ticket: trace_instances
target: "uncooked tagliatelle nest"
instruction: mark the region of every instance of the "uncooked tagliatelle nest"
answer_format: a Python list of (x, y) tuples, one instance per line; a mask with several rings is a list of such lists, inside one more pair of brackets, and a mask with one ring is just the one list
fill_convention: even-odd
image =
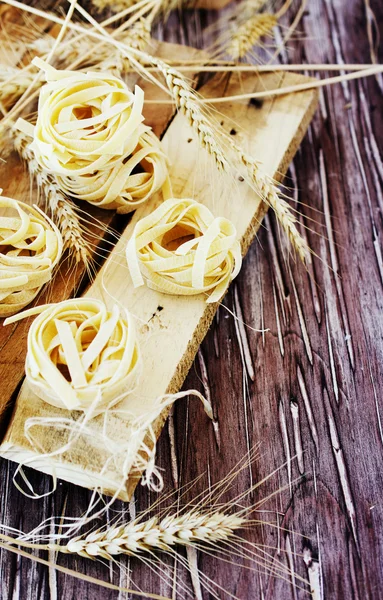
[(43, 285), (51, 280), (54, 268), (60, 259), (63, 248), (63, 242), (60, 232), (50, 219), (39, 209), (11, 198), (0, 196), (0, 208), (2, 216), (0, 216), (0, 316), (4, 317), (15, 314), (29, 304), (36, 296)]
[(105, 209), (115, 209), (120, 213), (129, 213), (153, 194), (162, 188), (166, 198), (171, 194), (166, 157), (156, 136), (143, 122), (144, 118), (142, 114), (145, 93), (137, 85), (133, 94), (121, 79), (110, 74), (97, 72), (60, 71), (36, 57), (32, 62), (46, 73), (47, 83), (40, 90), (37, 121), (35, 127), (20, 118), (16, 126), (33, 139), (30, 148), (40, 166), (54, 176), (60, 188), (67, 194)]
[(72, 177), (63, 177), (57, 176), (57, 181), (60, 187), (66, 194), (88, 202), (100, 208), (117, 210), (119, 214), (125, 214), (134, 210), (141, 204), (147, 200), (156, 192), (162, 188), (165, 195), (170, 196), (170, 187), (168, 175), (167, 160), (158, 139), (150, 130), (140, 136), (137, 146), (130, 157), (117, 163), (111, 168), (80, 176)]
[[(141, 359), (132, 317), (128, 312), (122, 317), (116, 304), (110, 313), (102, 301), (88, 298), (66, 300), (58, 304), (43, 306), (43, 312), (36, 317), (28, 332), (28, 349), (26, 361), (26, 376), (34, 393), (49, 404), (63, 409), (87, 411), (92, 408), (92, 417), (113, 406), (136, 388), (141, 371)], [(37, 311), (32, 309), (24, 314), (32, 313)]]
[(137, 146), (141, 134), (148, 129), (142, 123), (144, 118), (142, 112), (144, 97), (143, 91), (137, 85), (133, 94), (122, 80), (107, 73), (84, 72), (57, 70), (37, 57), (32, 62), (45, 72), (47, 82), (40, 91), (36, 126), (29, 132), (33, 134), (32, 148), (39, 164), (56, 175), (69, 176), (83, 175), (111, 167), (125, 157), (129, 156)]
[(132, 236), (127, 245), (126, 254), (129, 270), (135, 287), (143, 285), (145, 280), (148, 287), (163, 293), (179, 295), (189, 295), (206, 294), (208, 303), (218, 302), (225, 292), (231, 280), (235, 278), (240, 270), (242, 261), (240, 245), (237, 239), (235, 226), (227, 219), (220, 217), (215, 218), (207, 207), (191, 199), (169, 199), (163, 203), (151, 214), (137, 222)]

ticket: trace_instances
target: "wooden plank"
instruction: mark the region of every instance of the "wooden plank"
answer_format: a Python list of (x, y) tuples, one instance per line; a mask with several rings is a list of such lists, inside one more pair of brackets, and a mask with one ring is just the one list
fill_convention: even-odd
[[(0, 387), (0, 433), (4, 434), (7, 425), (9, 421), (9, 407), (12, 403), (12, 398), (24, 375), (24, 367), (26, 352), (26, 340), (30, 323), (29, 319), (17, 323), (7, 328), (2, 327), (3, 319), (0, 319), (0, 379), (3, 383)], [(4, 195), (28, 202), (34, 203), (38, 197), (38, 190), (34, 182), (30, 178), (25, 166), (18, 156), (16, 152), (11, 152), (5, 162), (0, 161), (0, 179)], [(42, 290), (32, 305), (43, 304), (47, 302), (57, 302), (73, 296), (87, 274), (82, 264), (75, 266), (68, 258), (62, 261), (53, 281)], [(152, 127), (157, 136), (161, 136), (165, 130), (174, 114), (175, 108), (170, 104), (159, 106), (148, 104), (145, 108), (145, 122)], [(158, 42), (154, 42), (152, 50), (156, 55), (164, 59), (172, 57), (176, 54), (185, 60), (201, 56), (201, 51), (178, 45)], [(82, 204), (81, 208), (85, 210), (95, 219), (107, 227), (119, 226), (115, 219), (115, 211), (106, 211), (98, 209), (88, 204)], [(136, 82), (142, 87), (148, 100), (166, 97), (166, 93), (140, 77)], [(94, 225), (90, 219), (88, 226), (91, 231), (89, 242), (95, 247), (95, 252), (102, 243), (105, 233), (98, 225)], [(15, 22), (18, 12), (12, 11), (11, 27)], [(16, 57), (21, 61), (21, 55)], [(7, 53), (9, 61), (11, 55)]]
[[(183, 387), (209, 391), (214, 402), (216, 422), (206, 430), (205, 416), (196, 402), (179, 402), (159, 441), (156, 453), (165, 478), (165, 494), (205, 473), (190, 498), (221, 479), (246, 452), (247, 444), (261, 443), (261, 460), (239, 478), (238, 490), (244, 490), (285, 463), (288, 452), (295, 456), (297, 423), (304, 454), (299, 463), (294, 459), (289, 470), (285, 465), (271, 481), (261, 485), (249, 502), (262, 500), (282, 486), (288, 486), (265, 502), (261, 516), (281, 527), (256, 526), (245, 532), (248, 541), (259, 546), (267, 544), (269, 552), (315, 585), (316, 598), (375, 600), (383, 586), (382, 445), (382, 363), (383, 359), (382, 286), (377, 250), (383, 235), (381, 194), (383, 141), (382, 94), (378, 81), (374, 78), (322, 90), (321, 105), (285, 180), (297, 200), (305, 222), (321, 235), (308, 234), (311, 248), (320, 256), (307, 275), (301, 266), (284, 263), (284, 244), (270, 214), (251, 247), (236, 282), (224, 302), (252, 328), (269, 327), (270, 331), (263, 337), (247, 328), (240, 330), (227, 312), (220, 308)], [(309, 2), (299, 29), (301, 35), (290, 41), (288, 59), (292, 62), (369, 62), (370, 52), (366, 31), (367, 21), (365, 0), (320, 0)], [(38, 600), (86, 598), (116, 600), (118, 594), (72, 578), (0, 550), (0, 597)], [(28, 532), (51, 515), (79, 516), (88, 507), (90, 492), (62, 481), (56, 492), (40, 502), (25, 497), (11, 484), (17, 464), (2, 459), (0, 463), (2, 523)], [(310, 597), (308, 585), (303, 591), (291, 579), (282, 580), (267, 572), (251, 571), (239, 560), (238, 567), (198, 552), (198, 570), (201, 580), (207, 575), (240, 600), (305, 600)], [(59, 555), (56, 560), (62, 565), (122, 586), (136, 585), (140, 589), (183, 600), (186, 594), (174, 588), (174, 580), (191, 587), (191, 579), (174, 559), (164, 557), (167, 580), (138, 561), (119, 560), (125, 571), (85, 559)], [(213, 12), (202, 11), (179, 16), (176, 11), (164, 31), (165, 39), (199, 45), (203, 27), (217, 17)], [(335, 457), (341, 454), (351, 494), (357, 539), (355, 543)], [(135, 510), (144, 510), (158, 498), (139, 485), (135, 494)], [(51, 486), (50, 477), (25, 469), (36, 491), (47, 492)], [(331, 444), (328, 415), (332, 413), (339, 437), (339, 447)], [(383, 3), (379, 0), (369, 0), (378, 24), (383, 23)], [(306, 326), (314, 362), (308, 360), (302, 333), (302, 319)], [(116, 508), (129, 520), (131, 507), (117, 503)], [(294, 5), (282, 24), (287, 28), (294, 16)], [(241, 361), (240, 347), (246, 347), (246, 364)], [(57, 6), (57, 1), (45, 2), (46, 8)], [(351, 365), (349, 348), (353, 349), (354, 361)], [(204, 30), (203, 41), (212, 42)], [(331, 244), (322, 236), (332, 234)], [(330, 412), (324, 388), (329, 392)], [(327, 199), (323, 191), (327, 181)]]
[[(134, 417), (158, 407), (157, 396), (178, 391), (184, 381), (198, 348), (208, 329), (217, 307), (206, 304), (203, 297), (184, 298), (160, 294), (145, 287), (134, 289), (126, 270), (125, 247), (136, 221), (152, 211), (161, 201), (160, 197), (155, 197), (138, 209), (91, 287), (86, 295), (103, 299), (110, 308), (117, 299), (137, 318), (139, 341), (143, 352), (144, 374), (136, 392), (118, 406)], [(171, 162), (172, 181), (176, 197), (193, 197), (207, 205), (213, 213), (233, 220), (245, 252), (254, 237), (265, 212), (265, 206), (245, 182), (232, 179), (232, 175), (214, 178), (214, 167), (200, 150), (198, 140), (182, 115), (177, 115), (166, 132), (163, 142)], [(222, 115), (222, 124), (228, 133), (235, 128), (237, 138), (254, 156), (261, 157), (265, 170), (279, 178), (291, 160), (311, 119), (317, 103), (316, 92), (310, 91), (297, 95), (286, 96), (264, 102), (261, 108), (251, 104), (225, 104), (217, 107)], [(120, 484), (119, 474), (111, 468), (99, 476), (106, 459), (105, 453), (88, 438), (85, 450), (82, 442), (74, 446), (64, 459), (54, 463), (35, 455), (24, 435), (24, 424), (30, 416), (54, 417), (63, 413), (52, 408), (33, 395), (25, 382), (18, 397), (14, 414), (1, 448), (1, 455), (22, 463), (26, 461), (34, 468), (47, 472), (55, 468), (59, 477), (86, 487), (102, 486), (105, 493), (113, 493)], [(300, 75), (275, 73), (263, 76), (247, 75), (241, 79), (241, 89), (245, 92), (291, 84), (306, 79)], [(228, 82), (218, 77), (202, 89), (205, 95), (234, 94), (239, 90), (239, 83), (233, 78)], [(110, 415), (107, 420), (115, 442), (124, 441), (129, 434), (129, 421), (126, 416)], [(46, 429), (40, 441), (48, 453), (56, 447), (58, 433)], [(137, 477), (130, 477), (127, 489), (120, 494), (122, 499), (128, 499), (137, 482)], [(103, 418), (99, 417), (91, 421), (91, 428), (95, 435), (101, 431)], [(167, 415), (166, 411), (154, 425), (158, 436)]]

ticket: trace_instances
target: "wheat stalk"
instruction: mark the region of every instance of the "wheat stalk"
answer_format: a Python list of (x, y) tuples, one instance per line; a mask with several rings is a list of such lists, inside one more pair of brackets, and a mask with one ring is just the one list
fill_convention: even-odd
[[(276, 576), (289, 577), (293, 574), (289, 567), (260, 548), (243, 537), (240, 530), (246, 530), (262, 522), (252, 518), (253, 513), (263, 505), (265, 498), (247, 507), (245, 500), (268, 479), (279, 471), (278, 469), (239, 493), (235, 492), (234, 496), (226, 502), (222, 498), (234, 485), (240, 474), (259, 458), (256, 446), (228, 472), (225, 477), (194, 497), (193, 501), (175, 512), (171, 512), (190, 491), (197, 481), (179, 490), (168, 508), (162, 508), (164, 501), (169, 502), (175, 494), (175, 492), (156, 500), (150, 508), (142, 512), (132, 521), (126, 522), (119, 520), (112, 524), (108, 521), (102, 528), (79, 535), (74, 535), (81, 527), (97, 518), (99, 514), (74, 522), (60, 519), (57, 525), (61, 531), (57, 534), (45, 533), (47, 526), (51, 531), (52, 523), (50, 518), (28, 534), (19, 533), (19, 537), (12, 537), (1, 532), (0, 538), (11, 547), (16, 545), (20, 547), (80, 556), (89, 559), (102, 559), (111, 560), (118, 565), (116, 557), (123, 555), (139, 559), (147, 564), (156, 559), (156, 564), (161, 564), (161, 553), (176, 555), (179, 562), (189, 568), (188, 564), (178, 552), (180, 547), (209, 554), (213, 552), (228, 563), (234, 558), (241, 556), (254, 564), (248, 567), (256, 569), (260, 566)], [(269, 499), (285, 488), (280, 488), (267, 497)], [(206, 589), (212, 589), (210, 580), (205, 580)], [(295, 578), (306, 585), (305, 580), (294, 573)], [(149, 511), (157, 510), (157, 514), (148, 517)], [(273, 523), (264, 523), (273, 527)]]
[(224, 50), (226, 54), (234, 60), (237, 60), (244, 57), (261, 38), (270, 34), (273, 28), (277, 24), (277, 19), (275, 15), (267, 13), (262, 13), (260, 14), (256, 14), (239, 25), (235, 25), (229, 42)]
[(151, 63), (155, 65), (164, 77), (168, 87), (176, 104), (178, 110), (187, 117), (191, 126), (196, 132), (201, 145), (212, 155), (219, 170), (223, 171), (227, 168), (228, 164), (223, 152), (218, 143), (214, 127), (209, 119), (203, 112), (200, 105), (198, 96), (185, 79), (182, 74), (162, 61), (153, 57), (149, 57)]
[(122, 554), (133, 557), (139, 557), (144, 553), (152, 553), (156, 551), (173, 552), (178, 546), (189, 547), (195, 547), (213, 545), (226, 541), (235, 536), (237, 531), (245, 526), (248, 522), (241, 512), (230, 514), (223, 511), (208, 511), (193, 509), (186, 512), (175, 514), (169, 514), (162, 518), (155, 516), (146, 520), (138, 518), (129, 522), (104, 527), (86, 534), (74, 537), (65, 544), (48, 543), (40, 544), (0, 535), (0, 538), (5, 538), (10, 541), (21, 546), (70, 554), (75, 554), (87, 558), (93, 558), (97, 557), (110, 560), (115, 556)]
[[(188, 550), (198, 550), (209, 554), (213, 551), (228, 564), (238, 564), (231, 560), (239, 556), (255, 563), (256, 570), (260, 567), (269, 571), (273, 575), (284, 579), (293, 577), (307, 586), (306, 581), (281, 562), (270, 557), (262, 551), (258, 552), (257, 545), (249, 543), (238, 534), (238, 530), (254, 525), (255, 521), (247, 519), (244, 515), (250, 511), (243, 508), (236, 513), (230, 514), (223, 511), (205, 511), (194, 508), (182, 514), (170, 514), (162, 518), (156, 516), (146, 520), (135, 519), (131, 522), (108, 526), (90, 533), (74, 537), (64, 544), (51, 542), (42, 543), (26, 540), (22, 537), (16, 538), (0, 533), (0, 540), (6, 543), (6, 547), (11, 550), (16, 545), (20, 547), (79, 556), (88, 559), (101, 559), (116, 562), (116, 557), (123, 555), (141, 560), (146, 564), (151, 563), (158, 552), (175, 554), (178, 561), (191, 571), (191, 566), (177, 551), (180, 546)], [(213, 581), (202, 579), (207, 591), (215, 589)], [(244, 495), (248, 495), (251, 491), (247, 490)], [(161, 562), (161, 557), (157, 555), (157, 559)]]
[(291, 244), (296, 251), (303, 262), (305, 262), (310, 252), (308, 244), (296, 227), (297, 219), (291, 210), (287, 201), (280, 197), (278, 188), (271, 178), (261, 171), (257, 163), (252, 157), (245, 154), (240, 147), (229, 140), (232, 147), (237, 154), (242, 164), (246, 167), (249, 179), (259, 193), (263, 201), (272, 208), (278, 220), (285, 232)]
[(211, 26), (208, 29), (215, 39), (210, 49), (212, 56), (217, 56), (225, 54), (231, 57), (235, 60), (242, 58), (258, 43), (261, 37), (269, 34), (278, 20), (279, 12), (275, 15), (268, 12), (261, 12), (264, 8), (267, 0), (244, 0), (226, 13), (225, 13)]
[(29, 138), (23, 133), (12, 126), (11, 132), (15, 148), (19, 154), (27, 163), (29, 172), (35, 178), (38, 185), (43, 191), (53, 218), (59, 228), (63, 238), (65, 248), (72, 252), (77, 262), (82, 261), (87, 268), (89, 267), (90, 251), (89, 245), (85, 238), (78, 214), (76, 205), (63, 194), (52, 176), (40, 166), (29, 144)]
[(126, 43), (131, 47), (140, 50), (144, 50), (150, 41), (151, 33), (151, 24), (148, 18), (141, 17), (140, 19), (136, 21), (128, 31), (124, 39), (125, 43)]
[(50, 545), (50, 549), (57, 550), (61, 552), (80, 555), (88, 558), (99, 557), (109, 559), (116, 555), (124, 554), (131, 556), (138, 556), (145, 552), (149, 553), (158, 550), (169, 552), (176, 546), (194, 546), (200, 544), (216, 544), (233, 536), (235, 531), (245, 525), (246, 519), (240, 516), (227, 514), (223, 512), (201, 512), (192, 510), (183, 514), (169, 515), (160, 520), (157, 516), (145, 521), (135, 520), (127, 523), (98, 530), (72, 539), (65, 545)]
[(152, 57), (151, 62), (155, 64), (164, 77), (179, 110), (187, 116), (190, 124), (197, 133), (201, 144), (213, 156), (219, 170), (224, 171), (228, 169), (229, 165), (219, 139), (219, 135), (226, 139), (237, 155), (240, 161), (247, 169), (250, 181), (249, 182), (261, 196), (262, 200), (272, 207), (289, 240), (303, 261), (308, 257), (309, 249), (306, 241), (300, 234), (296, 226), (297, 219), (291, 211), (288, 203), (279, 196), (278, 189), (269, 177), (261, 172), (255, 160), (244, 153), (242, 149), (233, 142), (230, 136), (226, 136), (221, 130), (215, 128), (200, 106), (198, 96), (185, 80), (182, 74), (161, 61)]

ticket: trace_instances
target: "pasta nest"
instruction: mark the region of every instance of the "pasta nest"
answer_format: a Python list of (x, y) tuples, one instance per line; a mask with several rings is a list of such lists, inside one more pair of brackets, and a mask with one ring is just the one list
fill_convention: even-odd
[(15, 314), (29, 304), (37, 295), (43, 285), (51, 280), (54, 268), (60, 259), (63, 249), (63, 241), (60, 232), (50, 219), (39, 209), (11, 198), (0, 196), (0, 208), (3, 215), (0, 219), (0, 316), (4, 317)]
[(137, 146), (140, 136), (147, 128), (142, 123), (144, 118), (142, 114), (144, 98), (144, 92), (136, 85), (134, 94), (121, 79), (107, 73), (58, 70), (36, 57), (32, 62), (45, 71), (47, 82), (41, 89), (39, 98), (37, 122), (32, 131), (33, 139), (31, 147), (40, 165), (56, 175), (67, 176), (79, 176), (110, 168), (132, 153)]
[(237, 239), (235, 226), (228, 219), (220, 217), (215, 218), (207, 207), (191, 199), (169, 199), (161, 204), (155, 211), (137, 222), (132, 236), (127, 245), (126, 254), (128, 265), (134, 286), (144, 285), (145, 278), (147, 286), (162, 293), (184, 295), (210, 294), (207, 299), (208, 303), (216, 302), (221, 299), (231, 280), (235, 278), (240, 270), (242, 261), (240, 245)]
[(115, 164), (112, 168), (81, 176), (71, 177), (57, 177), (58, 184), (63, 191), (69, 195), (86, 201), (102, 209), (114, 209), (121, 214), (125, 214), (134, 210), (161, 188), (169, 196), (170, 190), (168, 176), (167, 159), (161, 148), (159, 140), (150, 130), (140, 136), (137, 146), (130, 157)]
[(26, 376), (35, 394), (51, 405), (65, 409), (86, 411), (92, 407), (92, 417), (111, 407), (135, 389), (141, 372), (141, 359), (134, 326), (131, 315), (126, 311), (126, 318), (122, 318), (116, 304), (110, 313), (103, 302), (95, 299), (81, 298), (67, 300), (47, 307), (33, 322), (28, 332), (28, 349), (26, 361)]
[(167, 161), (160, 142), (151, 129), (143, 124), (143, 114), (144, 93), (137, 85), (133, 94), (121, 79), (107, 73), (91, 72), (59, 71), (38, 58), (32, 62), (45, 71), (47, 82), (40, 90), (37, 122), (35, 126), (21, 119), (15, 125), (33, 139), (30, 148), (40, 166), (52, 175), (64, 193), (105, 209), (114, 209), (121, 214), (130, 212), (162, 188), (166, 197), (171, 196)]

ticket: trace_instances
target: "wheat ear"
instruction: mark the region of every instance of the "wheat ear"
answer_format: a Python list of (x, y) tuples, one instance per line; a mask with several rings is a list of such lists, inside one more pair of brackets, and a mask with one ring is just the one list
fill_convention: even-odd
[(308, 244), (296, 227), (297, 219), (291, 210), (287, 201), (280, 197), (278, 188), (271, 178), (262, 172), (254, 159), (243, 152), (240, 147), (236, 145), (230, 140), (232, 147), (236, 152), (243, 165), (246, 167), (248, 176), (251, 182), (260, 195), (263, 201), (272, 208), (278, 220), (285, 232), (291, 244), (296, 251), (303, 262), (305, 262), (310, 252)]
[(273, 183), (271, 179), (258, 171), (253, 173), (253, 180), (260, 192), (262, 198), (273, 210), (276, 217), (287, 235), (292, 246), (298, 254), (302, 262), (306, 262), (310, 252), (310, 250), (306, 240), (299, 232), (296, 226), (297, 219), (291, 211), (289, 203), (280, 197), (277, 186)]
[(233, 536), (235, 531), (243, 527), (246, 523), (246, 519), (239, 515), (220, 512), (201, 512), (192, 510), (183, 514), (166, 516), (162, 519), (155, 517), (144, 521), (136, 520), (123, 524), (101, 529), (91, 533), (71, 539), (66, 545), (57, 545), (49, 544), (49, 549), (71, 554), (77, 554), (87, 558), (100, 557), (108, 560), (117, 555), (123, 554), (131, 556), (137, 556), (159, 550), (167, 552), (171, 551), (177, 546), (196, 546), (200, 544), (215, 544), (226, 540)]
[(144, 50), (150, 41), (151, 35), (151, 24), (148, 18), (142, 17), (134, 23), (129, 29), (126, 34), (124, 38), (124, 43), (126, 43), (133, 48), (140, 50)]
[(19, 154), (27, 163), (29, 172), (35, 178), (38, 185), (43, 191), (53, 219), (59, 228), (63, 238), (64, 244), (64, 248), (68, 249), (74, 256), (77, 262), (82, 261), (87, 268), (89, 267), (90, 251), (89, 245), (84, 236), (84, 232), (78, 215), (76, 205), (63, 194), (52, 176), (39, 165), (29, 144), (29, 138), (23, 133), (12, 127), (11, 132), (15, 148)]
[[(150, 42), (151, 38), (151, 24), (147, 18), (142, 17), (132, 25), (126, 33), (122, 41), (131, 48), (141, 51), (144, 51)], [(122, 76), (123, 74), (131, 71), (132, 67), (130, 59), (117, 50), (114, 50), (107, 58), (98, 63), (97, 68), (101, 70), (114, 72), (118, 76)]]
[(228, 167), (228, 163), (217, 141), (215, 131), (210, 121), (201, 109), (198, 96), (187, 82), (181, 73), (171, 67), (162, 61), (150, 56), (150, 61), (156, 66), (165, 78), (168, 88), (174, 99), (178, 110), (187, 117), (191, 126), (197, 133), (201, 145), (212, 155), (219, 170), (223, 171)]
[(273, 182), (271, 178), (261, 172), (255, 160), (251, 157), (246, 155), (241, 148), (232, 141), (231, 137), (226, 135), (221, 129), (216, 129), (199, 105), (198, 96), (185, 80), (182, 74), (161, 61), (151, 57), (151, 61), (163, 75), (175, 101), (178, 109), (188, 117), (191, 126), (196, 130), (201, 144), (214, 158), (218, 168), (222, 171), (228, 170), (230, 166), (224, 154), (223, 146), (220, 142), (220, 137), (226, 140), (235, 152), (240, 161), (247, 169), (250, 184), (260, 195), (263, 201), (272, 207), (288, 238), (302, 260), (304, 262), (308, 255), (309, 249), (306, 241), (300, 234), (296, 226), (297, 219), (292, 213), (288, 203), (279, 196), (278, 188)]
[(65, 249), (69, 249), (74, 255), (76, 262), (83, 262), (86, 267), (88, 267), (90, 256), (89, 246), (84, 237), (78, 215), (76, 205), (70, 200), (63, 195), (56, 185), (49, 185), (45, 186), (44, 190), (52, 215), (53, 215), (62, 235)]
[(259, 13), (260, 11), (264, 9), (265, 5), (267, 4), (267, 0), (244, 0), (241, 5), (236, 7), (236, 12), (241, 14), (247, 17), (255, 13)]
[(267, 13), (263, 13), (259, 14), (256, 14), (235, 28), (225, 49), (225, 53), (233, 60), (238, 60), (243, 57), (259, 42), (260, 38), (271, 34), (273, 27), (277, 24), (277, 19), (275, 15)]

